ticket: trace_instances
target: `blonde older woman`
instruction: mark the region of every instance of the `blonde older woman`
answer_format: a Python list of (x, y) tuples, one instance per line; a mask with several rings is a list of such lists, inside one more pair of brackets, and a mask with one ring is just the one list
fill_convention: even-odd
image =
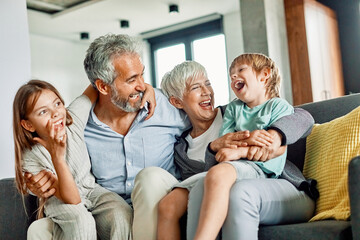
[[(216, 152), (222, 148), (238, 146), (260, 146), (253, 151), (249, 151), (247, 158), (251, 160), (265, 161), (283, 153), (279, 150), (281, 145), (293, 143), (310, 129), (313, 123), (312, 117), (305, 111), (301, 109), (296, 109), (294, 114), (283, 118), (271, 126), (268, 130), (257, 130), (251, 133), (247, 131), (231, 133), (218, 138), (225, 106), (214, 108), (214, 93), (204, 67), (195, 61), (187, 61), (178, 65), (163, 77), (161, 87), (172, 105), (186, 112), (192, 124), (192, 128), (182, 134), (175, 146), (175, 162), (180, 170), (183, 180), (195, 174), (206, 171), (216, 163), (215, 156)], [(292, 221), (306, 221), (312, 216), (314, 208), (314, 201), (303, 192), (296, 188), (304, 179), (298, 170), (298, 175), (281, 179), (249, 179), (236, 182), (231, 191), (229, 211), (224, 223), (222, 233), (224, 239), (257, 239), (258, 226), (262, 223), (269, 224), (288, 223)], [(205, 174), (201, 174), (198, 181), (190, 180), (191, 184), (185, 184), (185, 188), (176, 188), (160, 201), (159, 206), (158, 229), (158, 239), (180, 239), (179, 219), (185, 213), (188, 206), (187, 239), (193, 239), (197, 226), (203, 191), (203, 178)], [(297, 206), (296, 210), (293, 206)]]

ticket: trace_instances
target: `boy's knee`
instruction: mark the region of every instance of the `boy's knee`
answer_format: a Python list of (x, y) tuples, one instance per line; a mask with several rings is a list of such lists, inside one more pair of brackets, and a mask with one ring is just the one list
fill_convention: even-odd
[(218, 164), (210, 169), (206, 175), (204, 183), (206, 185), (211, 185), (218, 184), (224, 181), (230, 176), (229, 174), (233, 167), (231, 165), (227, 164)]

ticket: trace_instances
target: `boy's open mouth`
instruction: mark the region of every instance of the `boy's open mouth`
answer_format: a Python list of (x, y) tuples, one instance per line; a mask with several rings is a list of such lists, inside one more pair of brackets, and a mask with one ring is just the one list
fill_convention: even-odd
[(241, 90), (244, 86), (244, 82), (240, 81), (237, 81), (234, 85), (234, 86), (237, 90)]

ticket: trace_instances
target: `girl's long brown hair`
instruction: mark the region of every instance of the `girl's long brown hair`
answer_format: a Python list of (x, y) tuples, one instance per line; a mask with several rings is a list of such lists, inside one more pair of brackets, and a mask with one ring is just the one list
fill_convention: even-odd
[[(23, 167), (23, 154), (26, 149), (31, 150), (36, 143), (33, 138), (37, 133), (32, 133), (28, 131), (21, 126), (21, 120), (26, 120), (28, 115), (33, 109), (37, 101), (43, 90), (49, 90), (55, 93), (62, 103), (64, 104), (64, 101), (55, 87), (49, 83), (44, 81), (38, 80), (30, 80), (29, 82), (21, 86), (17, 92), (14, 99), (13, 106), (13, 131), (15, 154), (15, 177), (16, 185), (18, 190), (22, 195), (26, 195), (28, 193), (24, 176)], [(72, 123), (72, 119), (70, 115), (66, 109), (66, 125), (70, 125)]]

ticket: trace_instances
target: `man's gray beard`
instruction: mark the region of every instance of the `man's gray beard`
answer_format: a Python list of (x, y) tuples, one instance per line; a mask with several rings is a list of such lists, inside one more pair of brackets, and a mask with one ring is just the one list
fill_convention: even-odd
[(125, 112), (136, 112), (139, 110), (140, 110), (141, 101), (143, 96), (143, 92), (140, 92), (140, 97), (138, 101), (132, 107), (131, 105), (128, 100), (129, 99), (125, 99), (119, 96), (117, 91), (111, 84), (111, 92), (112, 96), (111, 97), (111, 101), (114, 105), (120, 109)]

